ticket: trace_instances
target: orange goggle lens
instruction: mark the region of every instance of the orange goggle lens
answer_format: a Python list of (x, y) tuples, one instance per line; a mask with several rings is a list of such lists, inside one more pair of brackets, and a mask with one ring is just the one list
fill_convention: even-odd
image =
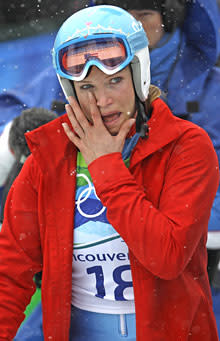
[(70, 45), (64, 48), (59, 52), (59, 56), (60, 66), (63, 72), (74, 77), (81, 75), (87, 63), (90, 62), (95, 65), (100, 64), (105, 68), (110, 69), (115, 69), (126, 60), (127, 56), (126, 50), (123, 43), (124, 42), (117, 38), (106, 39), (108, 38), (103, 38), (101, 39), (95, 39)]

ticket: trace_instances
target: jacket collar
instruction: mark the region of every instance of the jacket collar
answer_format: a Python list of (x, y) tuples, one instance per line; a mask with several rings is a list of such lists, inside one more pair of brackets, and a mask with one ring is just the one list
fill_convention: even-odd
[(189, 123), (174, 116), (168, 107), (165, 102), (159, 98), (151, 103), (152, 111), (151, 117), (148, 122), (149, 130), (149, 137), (146, 139), (139, 139), (138, 144), (137, 144), (133, 153), (133, 157), (130, 163), (130, 167), (132, 167), (137, 163), (144, 159), (150, 155), (161, 149), (178, 138), (182, 133), (184, 129), (188, 129), (188, 124)]

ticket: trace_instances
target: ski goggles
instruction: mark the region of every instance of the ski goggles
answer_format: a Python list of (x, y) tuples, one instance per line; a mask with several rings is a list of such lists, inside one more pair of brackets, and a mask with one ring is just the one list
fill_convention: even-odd
[(100, 70), (109, 75), (117, 73), (130, 63), (134, 56), (131, 52), (128, 44), (124, 37), (106, 34), (100, 34), (96, 37), (75, 39), (64, 44), (60, 48), (54, 52), (54, 59), (55, 67), (59, 75), (70, 80), (79, 81), (85, 78), (90, 66), (97, 66)]

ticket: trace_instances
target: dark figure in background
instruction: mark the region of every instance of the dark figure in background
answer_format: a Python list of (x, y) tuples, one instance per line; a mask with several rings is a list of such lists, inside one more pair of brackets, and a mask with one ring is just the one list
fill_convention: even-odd
[(0, 223), (4, 222), (3, 221), (4, 215), (4, 207), (8, 192), (13, 182), (19, 173), (26, 159), (30, 153), (24, 134), (27, 132), (35, 129), (42, 125), (47, 123), (58, 117), (56, 113), (50, 110), (42, 108), (38, 108), (34, 107), (34, 108), (27, 109), (22, 111), (21, 115), (15, 118), (12, 123), (9, 134), (9, 147), (14, 155), (16, 160), (7, 178), (3, 193), (2, 200), (0, 219)]

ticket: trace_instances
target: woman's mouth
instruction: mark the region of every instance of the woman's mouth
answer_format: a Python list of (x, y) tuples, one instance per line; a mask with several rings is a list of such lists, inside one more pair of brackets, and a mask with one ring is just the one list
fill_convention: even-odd
[(108, 125), (115, 122), (120, 116), (121, 114), (121, 112), (117, 112), (115, 113), (114, 113), (102, 116), (102, 121), (103, 119), (104, 124)]

